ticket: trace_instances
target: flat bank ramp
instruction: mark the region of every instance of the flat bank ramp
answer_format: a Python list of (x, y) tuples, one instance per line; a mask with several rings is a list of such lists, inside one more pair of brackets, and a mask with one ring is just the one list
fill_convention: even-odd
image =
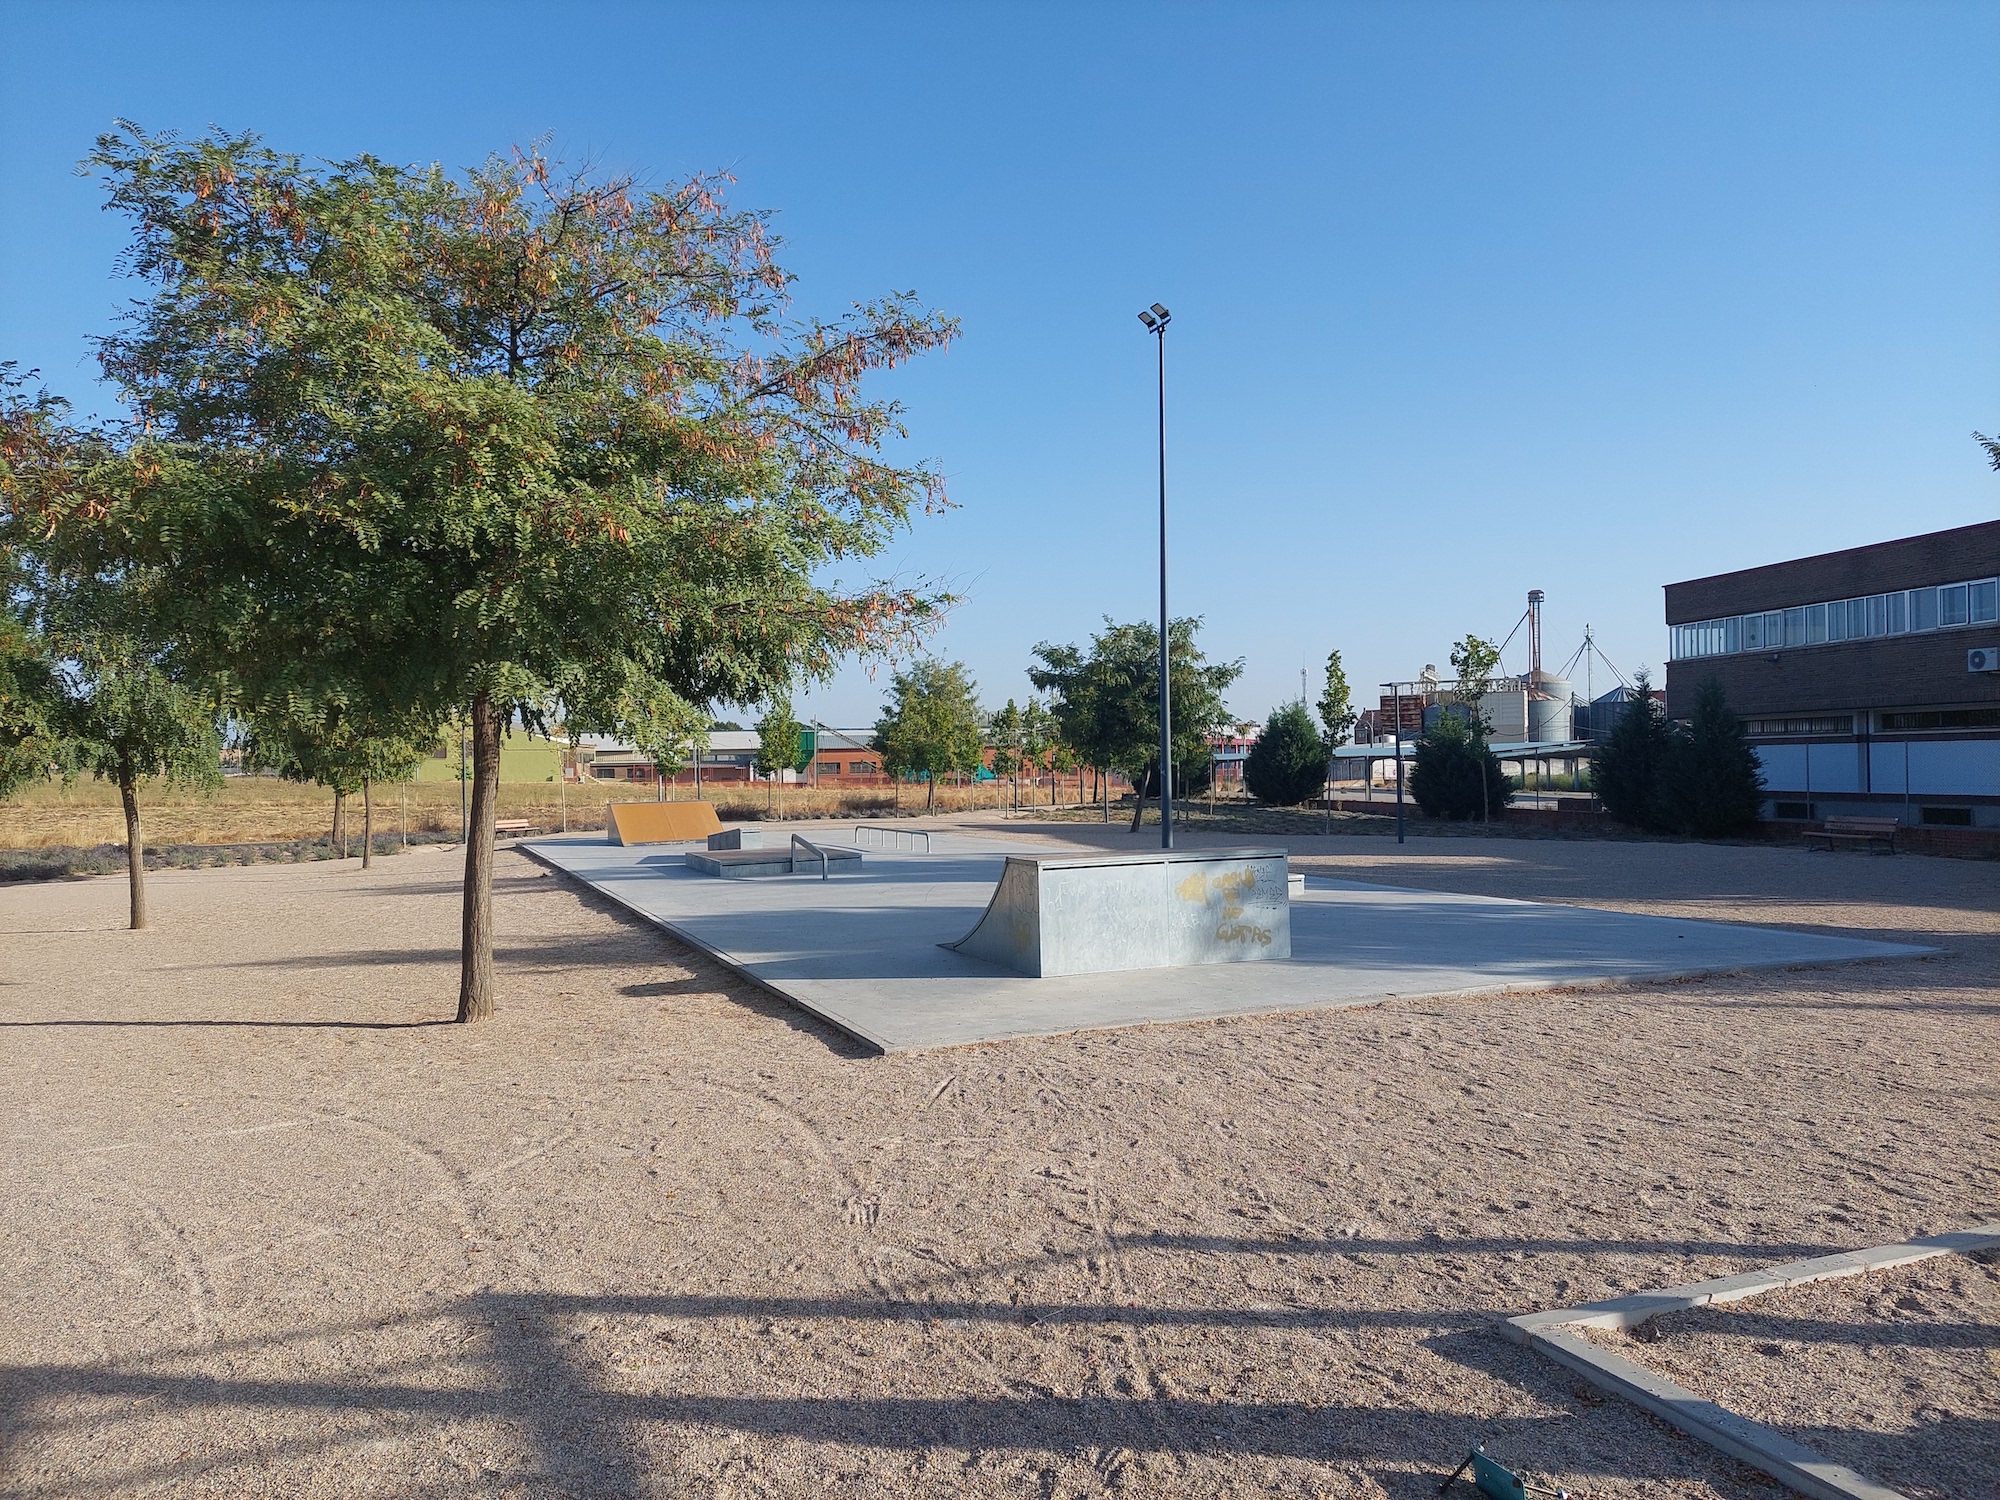
[(991, 900), (970, 933), (944, 947), (1036, 978), (1290, 958), (1292, 951), (1286, 852), (1267, 848), (1210, 848), (1127, 853), (1009, 854)]

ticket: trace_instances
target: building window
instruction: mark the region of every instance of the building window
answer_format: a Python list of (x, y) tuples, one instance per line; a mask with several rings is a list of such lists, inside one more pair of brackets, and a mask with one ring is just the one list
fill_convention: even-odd
[(1782, 612), (1782, 639), (1785, 647), (1794, 647), (1806, 644), (1806, 610), (1802, 607), (1788, 609)]
[(1938, 592), (1934, 587), (1908, 591), (1908, 623), (1910, 631), (1928, 631), (1937, 628), (1939, 622), (1938, 609)]
[(851, 761), (849, 765), (849, 774), (858, 775), (876, 774), (878, 770), (877, 764), (870, 761)]
[(1973, 821), (1971, 807), (1946, 807), (1927, 806), (1919, 808), (1919, 820), (1922, 825), (1932, 826), (1970, 827)]
[(1969, 623), (1968, 597), (1969, 585), (1960, 584), (1941, 588), (1936, 591), (1937, 603), (1937, 622), (1940, 627), (1963, 625)]
[(841, 771), (841, 763), (837, 761), (819, 761), (816, 767), (817, 774), (824, 775), (839, 775)]
[(1969, 584), (1970, 623), (1984, 623), (1993, 621), (2000, 616), (2000, 582), (1990, 580)]
[(1848, 715), (1752, 719), (1744, 722), (1745, 734), (1760, 737), (1791, 735), (1847, 735), (1853, 733), (1853, 715)]
[(1820, 604), (1807, 607), (1806, 613), (1806, 640), (1808, 644), (1818, 644), (1826, 642), (1827, 637), (1829, 605)]
[(1919, 731), (2000, 727), (2000, 708), (1971, 708), (1937, 711), (1885, 712), (1878, 715), (1881, 731)]

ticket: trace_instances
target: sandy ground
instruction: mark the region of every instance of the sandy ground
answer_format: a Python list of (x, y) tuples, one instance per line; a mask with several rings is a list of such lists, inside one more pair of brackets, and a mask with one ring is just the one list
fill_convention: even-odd
[(1629, 1333), (1588, 1333), (1590, 1338), (1668, 1376), (1689, 1391), (1765, 1423), (1916, 1500), (1954, 1500), (2000, 1492), (2000, 1265), (1991, 1257), (1954, 1256), (1883, 1274), (1787, 1290), (1742, 1303), (1662, 1317)]
[(1589, 1497), (1770, 1497), (1768, 1484), (1500, 1337), (1491, 1319), (1999, 1217), (2000, 865), (1650, 842), (1291, 840), (1301, 866), (1411, 884), (1926, 940), (1949, 950), (1936, 960), (1146, 1029), (875, 1059), (512, 853), (502, 858), (497, 904), (503, 1001), (491, 1024), (452, 1027), (458, 868), (437, 851), (354, 865), (256, 867), (154, 875), (154, 930), (120, 932), (120, 878), (0, 889), (0, 1364), (0, 1492), (12, 1495), (1427, 1495), (1472, 1442)]

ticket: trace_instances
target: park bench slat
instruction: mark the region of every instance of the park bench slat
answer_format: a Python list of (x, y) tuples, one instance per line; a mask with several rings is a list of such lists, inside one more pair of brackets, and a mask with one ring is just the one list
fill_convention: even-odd
[(1893, 854), (1895, 836), (1901, 821), (1895, 818), (1836, 816), (1827, 818), (1819, 830), (1805, 830), (1803, 836), (1809, 847), (1823, 846), (1830, 851), (1841, 843), (1856, 843), (1864, 845), (1881, 845), (1884, 852)]

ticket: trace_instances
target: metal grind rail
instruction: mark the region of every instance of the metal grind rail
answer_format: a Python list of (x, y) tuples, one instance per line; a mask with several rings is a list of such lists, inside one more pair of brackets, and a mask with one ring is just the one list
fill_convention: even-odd
[(823, 880), (829, 879), (830, 870), (830, 859), (827, 851), (800, 835), (794, 833), (791, 837), (792, 858), (796, 864), (797, 852), (802, 847), (809, 856), (817, 858), (821, 864)]
[[(906, 848), (928, 854), (930, 850), (930, 834), (919, 830), (909, 830), (880, 825), (856, 824), (855, 829), (855, 840), (857, 845), (890, 849)], [(885, 841), (874, 845), (867, 844), (868, 835)], [(908, 840), (906, 845), (896, 840)]]

